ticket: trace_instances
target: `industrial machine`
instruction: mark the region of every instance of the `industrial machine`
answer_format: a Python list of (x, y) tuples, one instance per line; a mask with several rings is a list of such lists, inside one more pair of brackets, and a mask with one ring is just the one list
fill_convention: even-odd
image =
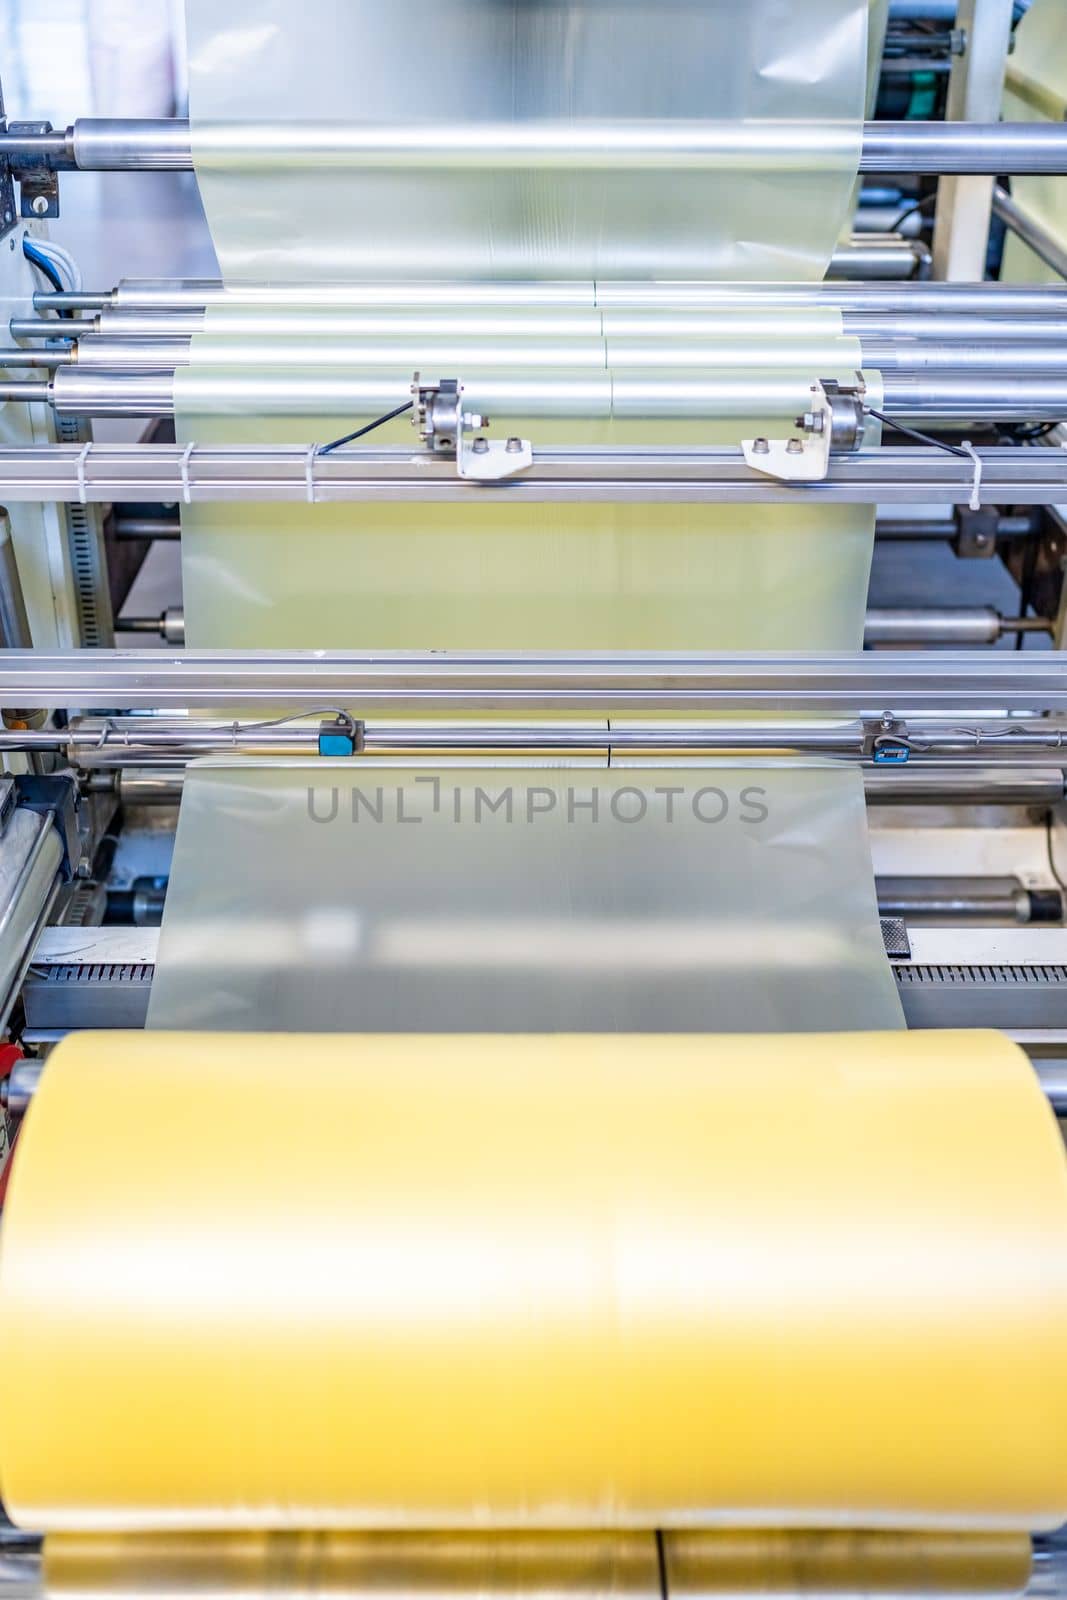
[[(0, 745), (6, 770), (0, 788), (0, 1166), (56, 1043), (71, 1031), (145, 1026), (186, 766), (201, 756), (361, 762), (416, 757), (614, 767), (638, 756), (659, 764), (720, 754), (772, 762), (806, 755), (862, 770), (883, 937), (909, 1029), (999, 1028), (1026, 1048), (1056, 1113), (1067, 1116), (1067, 256), (1010, 186), (1020, 176), (1067, 177), (1067, 123), (999, 121), (1012, 5), (891, 5), (877, 117), (864, 124), (855, 225), (823, 283), (659, 285), (656, 307), (641, 284), (598, 284), (595, 304), (574, 308), (548, 284), (529, 289), (539, 303), (593, 319), (607, 340), (654, 335), (655, 316), (836, 308), (862, 359), (851, 380), (812, 369), (806, 408), (772, 434), (709, 446), (540, 445), (524, 374), (498, 373), (491, 418), (469, 409), (466, 372), (438, 364), (367, 299), (321, 311), (345, 348), (391, 333), (410, 362), (411, 443), (382, 445), (362, 427), (343, 446), (175, 443), (175, 389), (208, 309), (242, 304), (240, 290), (212, 280), (135, 280), (75, 289), (56, 270), (47, 239), (80, 172), (183, 171), (194, 164), (187, 122), (78, 119), (66, 127), (8, 122), (0, 126), (0, 401)], [(876, 542), (863, 651), (852, 654), (187, 650), (181, 600), (146, 616), (128, 596), (140, 566), (180, 532), (180, 507), (208, 502), (418, 506), (632, 504), (644, 505), (877, 506)], [(727, 372), (696, 385), (672, 414), (724, 426), (744, 415), (759, 374)], [(472, 308), (506, 317), (516, 286), (432, 284), (426, 292), (444, 339)], [(999, 278), (1004, 229), (1015, 232), (1050, 270), (1051, 282), (1016, 284)], [(0, 1583), (32, 1575), (34, 1548), (15, 1533), (0, 1537)], [(1059, 1545), (1042, 1543), (1033, 1584), (1062, 1587)], [(274, 334), (285, 339), (296, 308), (300, 285), (274, 292)], [(136, 420), (137, 440), (98, 442), (97, 420)], [(543, 416), (570, 416), (566, 380), (537, 400)], [(278, 408), (302, 381), (295, 363)]]

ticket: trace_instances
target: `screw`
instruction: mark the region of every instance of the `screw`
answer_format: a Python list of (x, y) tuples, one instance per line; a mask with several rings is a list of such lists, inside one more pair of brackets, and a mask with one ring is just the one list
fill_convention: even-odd
[(803, 452), (803, 442), (798, 438), (792, 438), (788, 441), (787, 448), (787, 453), (794, 455), (799, 454)]
[(485, 437), (479, 436), (474, 439), (473, 444), (473, 452), (480, 454), (489, 453), (489, 442)]
[(754, 453), (762, 454), (769, 453), (770, 448), (768, 439), (764, 437), (758, 437), (753, 442), (753, 449)]
[(48, 214), (49, 210), (49, 201), (45, 195), (38, 195), (32, 200), (31, 207), (35, 215), (40, 216), (44, 216)]
[(506, 451), (513, 454), (522, 452), (522, 439), (516, 436), (511, 436), (507, 439), (506, 446)]

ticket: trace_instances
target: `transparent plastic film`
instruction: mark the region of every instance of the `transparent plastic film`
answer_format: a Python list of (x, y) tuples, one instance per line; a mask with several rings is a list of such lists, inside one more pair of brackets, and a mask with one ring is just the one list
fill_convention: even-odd
[(841, 768), (720, 765), (719, 769), (652, 771), (406, 769), (304, 762), (287, 768), (198, 764), (188, 770), (149, 1016), (152, 1028), (422, 1031), (761, 1031), (899, 1027), (903, 1017), (877, 920), (861, 776)]
[(1056, 1527), (1067, 1513), (1067, 1392), (1054, 1379), (1067, 1337), (1067, 1160), (1056, 1122), (1024, 1053), (1000, 1034), (939, 1032), (784, 1035), (193, 1035), (134, 1031), (69, 1035), (51, 1054), (22, 1130), (5, 1209), (0, 1289), (5, 1356), (19, 1380), (6, 1391), (0, 1488), (19, 1526), (50, 1532), (220, 1530), (771, 1527), (1001, 1531)]
[(732, 0), (676, 0), (654, 6), (626, 0), (414, 0), (404, 8), (357, 0), (341, 8), (326, 0), (234, 0), (222, 9), (209, 0), (186, 0), (193, 155), (224, 277), (278, 281), (369, 279), (821, 278), (844, 220), (858, 163), (867, 68), (868, 0), (758, 0), (741, 10)]
[(406, 302), (398, 288), (395, 304), (378, 307), (304, 305), (300, 306), (213, 305), (204, 309), (203, 332), (219, 337), (341, 339), (412, 337), (425, 338), (594, 338), (603, 337), (671, 339), (773, 339), (840, 338), (843, 332), (842, 310), (837, 305), (749, 308), (741, 300), (723, 309), (675, 308), (596, 309), (487, 305), (423, 307)]
[[(346, 1534), (321, 1532), (178, 1535), (52, 1535), (44, 1545), (42, 1600), (138, 1600), (148, 1592), (182, 1600), (270, 1595), (413, 1596), (436, 1600), (530, 1596), (532, 1600), (598, 1600), (602, 1596), (662, 1600), (656, 1536), (652, 1533), (422, 1533)], [(1031, 1568), (1031, 1545), (1026, 1535), (730, 1531), (665, 1535), (662, 1542), (666, 1594), (680, 1600), (726, 1600), (742, 1596), (899, 1600), (1009, 1600), (1024, 1593)]]
[[(1004, 108), (1005, 119), (1016, 121), (1063, 121), (1067, 114), (1067, 31), (1062, 0), (1035, 0), (1015, 30), (1015, 48), (1008, 62)], [(1066, 251), (1067, 247), (1067, 188), (1061, 176), (1033, 176), (1011, 179), (1011, 192)], [(1063, 279), (1009, 230), (1006, 234), (1002, 278), (1010, 282), (1062, 283)]]
[[(191, 648), (858, 649), (861, 644), (874, 529), (873, 508), (836, 505), (762, 506), (649, 505), (635, 500), (580, 505), (488, 504), (471, 497), (450, 505), (237, 505), (205, 502), (183, 508), (183, 578), (188, 642)], [(496, 426), (545, 446), (734, 444), (770, 429), (783, 432), (806, 406), (815, 371), (590, 368), (466, 369), (469, 398)], [(410, 399), (411, 370), (194, 366), (174, 374), (179, 437), (184, 443), (326, 443)], [(378, 444), (419, 447), (406, 416), (373, 434)]]

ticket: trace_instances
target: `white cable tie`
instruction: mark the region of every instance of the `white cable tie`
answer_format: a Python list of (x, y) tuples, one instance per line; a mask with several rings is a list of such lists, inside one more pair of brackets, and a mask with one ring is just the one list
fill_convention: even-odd
[(969, 507), (971, 511), (976, 512), (981, 509), (981, 492), (983, 468), (982, 460), (969, 440), (963, 440), (959, 447), (970, 456), (974, 466), (974, 470)]
[(185, 446), (180, 459), (180, 477), (183, 503), (187, 505), (191, 504), (192, 496), (189, 474), (190, 460), (192, 452), (196, 447), (195, 442), (190, 442)]
[(79, 502), (83, 507), (88, 503), (88, 494), (85, 473), (87, 458), (92, 446), (92, 440), (84, 444), (78, 455), (76, 465), (76, 478)]
[(314, 444), (308, 450), (305, 463), (305, 476), (308, 504), (316, 504), (316, 488), (314, 472), (316, 458), (320, 448), (320, 444)]

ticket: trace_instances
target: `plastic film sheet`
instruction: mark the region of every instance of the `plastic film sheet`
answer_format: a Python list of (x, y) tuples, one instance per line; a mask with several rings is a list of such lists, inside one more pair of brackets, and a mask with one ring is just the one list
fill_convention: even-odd
[(1010, 1600), (1026, 1591), (1032, 1548), (1025, 1534), (793, 1533), (726, 1532), (669, 1534), (662, 1539), (664, 1595), (656, 1537), (653, 1533), (565, 1534), (348, 1534), (328, 1533), (50, 1536), (45, 1545), (41, 1600), (138, 1600), (146, 1594), (186, 1597), (282, 1595), (413, 1596), (444, 1600), (521, 1596), (549, 1600), (597, 1600), (601, 1595), (653, 1600), (746, 1596), (882, 1597), (886, 1600), (932, 1600), (942, 1596), (970, 1600)]
[(360, 764), (197, 765), (187, 773), (149, 1017), (152, 1028), (414, 1031), (761, 1031), (899, 1027), (903, 1023), (895, 982), (884, 955), (873, 888), (861, 777), (838, 767), (725, 766), (668, 772), (439, 768), (393, 769)]
[[(859, 649), (862, 638), (874, 527), (874, 508), (820, 505), (790, 507), (646, 505), (634, 500), (573, 506), (480, 504), (475, 493), (465, 503), (417, 508), (385, 504), (291, 506), (202, 503), (183, 509), (182, 576), (190, 648), (757, 649)], [(469, 403), (482, 407), (499, 426), (545, 445), (730, 443), (786, 424), (807, 404), (812, 371), (497, 368), (465, 370)], [(186, 443), (325, 443), (409, 399), (411, 372), (405, 369), (193, 367), (175, 370), (178, 437)], [(410, 422), (405, 417), (374, 435), (380, 444), (414, 445)], [(877, 374), (865, 374), (877, 405)]]
[[(1008, 64), (1004, 111), (1005, 118), (1014, 121), (1063, 121), (1067, 114), (1067, 31), (1062, 0), (1036, 0), (1015, 30), (1015, 48)], [(1013, 177), (1011, 191), (1063, 248), (1067, 251), (1067, 200), (1062, 176)], [(1060, 282), (1064, 281), (1009, 230), (1006, 235), (1002, 279), (1015, 282)]]
[(740, 10), (733, 0), (567, 0), (413, 0), (403, 8), (358, 0), (340, 8), (330, 1), (186, 0), (193, 157), (224, 276), (265, 281), (442, 278), (821, 278), (846, 214), (858, 163), (867, 71), (868, 0), (757, 0)]
[(563, 338), (605, 337), (671, 339), (836, 339), (843, 335), (843, 316), (839, 306), (746, 307), (743, 300), (723, 309), (674, 308), (595, 309), (513, 306), (419, 307), (402, 303), (396, 290), (397, 304), (378, 307), (304, 305), (300, 307), (218, 304), (205, 310), (205, 332), (216, 337), (342, 339), (397, 337), (512, 338), (516, 337)]
[(0, 1490), (20, 1525), (52, 1532), (250, 1528), (803, 1527), (1024, 1529), (1057, 1525), (1067, 1513), (1067, 1391), (1052, 1381), (1067, 1338), (1067, 1161), (1055, 1119), (1024, 1054), (1000, 1034), (935, 1032), (773, 1036), (172, 1034), (134, 1032), (71, 1035), (54, 1050), (23, 1126), (5, 1212), (0, 1271), (5, 1358), (19, 1379), (6, 1392)]

